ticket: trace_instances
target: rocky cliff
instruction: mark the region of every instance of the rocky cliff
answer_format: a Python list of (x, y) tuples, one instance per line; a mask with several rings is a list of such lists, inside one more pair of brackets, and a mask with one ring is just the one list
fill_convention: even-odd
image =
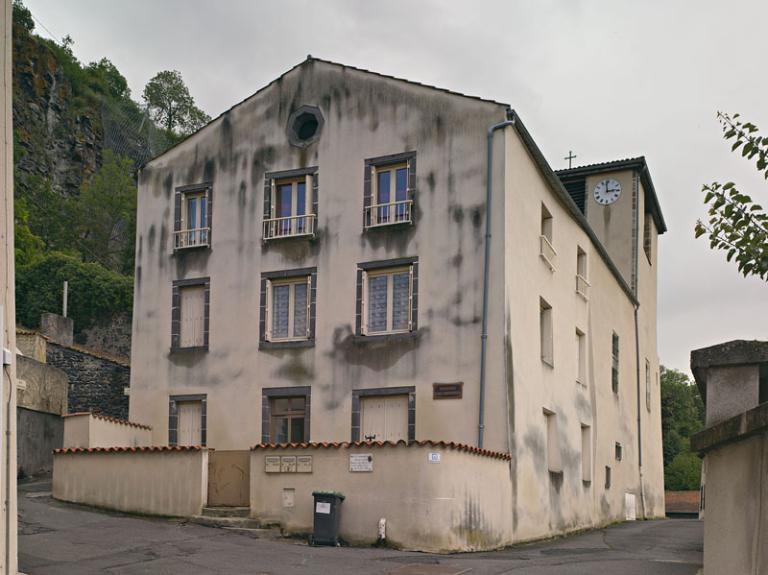
[(48, 182), (53, 191), (64, 196), (77, 195), (84, 181), (94, 173), (100, 164), (104, 138), (100, 113), (91, 107), (81, 98), (75, 97), (72, 84), (52, 47), (23, 28), (15, 27), (13, 37), (13, 83), (13, 117), (15, 134), (16, 180), (16, 196), (23, 196), (34, 182)]

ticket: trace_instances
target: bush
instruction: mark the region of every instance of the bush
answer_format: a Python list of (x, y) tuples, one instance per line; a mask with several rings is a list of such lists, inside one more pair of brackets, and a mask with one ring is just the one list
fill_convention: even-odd
[(123, 313), (130, 314), (132, 309), (133, 279), (105, 268), (97, 263), (86, 263), (74, 256), (58, 253), (51, 253), (27, 265), (19, 266), (16, 271), (16, 292), (17, 322), (28, 327), (38, 327), (42, 312), (61, 313), (63, 283), (66, 279), (69, 283), (68, 316), (73, 317), (75, 334), (91, 326), (97, 321)]
[(677, 491), (698, 490), (700, 487), (701, 471), (701, 461), (698, 456), (687, 451), (678, 454), (667, 467), (665, 473), (665, 489), (672, 491)]

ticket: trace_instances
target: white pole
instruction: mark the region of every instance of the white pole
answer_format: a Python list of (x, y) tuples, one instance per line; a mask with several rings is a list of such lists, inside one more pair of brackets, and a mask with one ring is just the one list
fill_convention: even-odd
[(63, 316), (67, 318), (68, 298), (68, 281), (65, 280), (63, 286)]

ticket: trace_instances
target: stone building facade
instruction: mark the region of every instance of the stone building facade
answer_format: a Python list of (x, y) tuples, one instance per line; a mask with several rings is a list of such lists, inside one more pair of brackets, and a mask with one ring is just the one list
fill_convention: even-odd
[(554, 173), (516, 113), (509, 106), (321, 60), (309, 58), (140, 170), (129, 419), (152, 426), (154, 444), (204, 444), (220, 451), (287, 442), (445, 441), (509, 454), (509, 543), (637, 516), (661, 517), (664, 507), (656, 321), (656, 278), (658, 238), (666, 229), (647, 164), (641, 157)]

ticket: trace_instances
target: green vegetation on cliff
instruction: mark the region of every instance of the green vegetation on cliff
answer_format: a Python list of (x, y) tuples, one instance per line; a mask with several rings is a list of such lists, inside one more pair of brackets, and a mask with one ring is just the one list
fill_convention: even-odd
[[(161, 72), (149, 83), (144, 95), (145, 106), (133, 101), (126, 79), (107, 58), (83, 65), (72, 52), (73, 41), (68, 35), (61, 44), (35, 35), (32, 15), (20, 0), (13, 0), (13, 97), (16, 221), (17, 309), (20, 324), (36, 327), (41, 311), (60, 312), (63, 280), (68, 280), (72, 290), (69, 309), (77, 332), (131, 310), (134, 260), (137, 167), (211, 119), (195, 105), (178, 72)], [(163, 105), (172, 113), (173, 122), (163, 115)], [(171, 84), (157, 81), (166, 78), (174, 80)]]

